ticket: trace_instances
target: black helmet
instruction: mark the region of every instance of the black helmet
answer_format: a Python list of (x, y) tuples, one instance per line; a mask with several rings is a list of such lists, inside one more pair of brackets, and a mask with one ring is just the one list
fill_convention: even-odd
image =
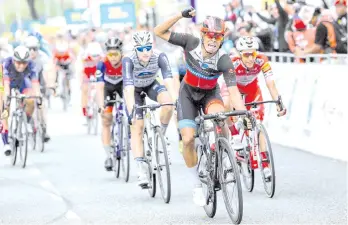
[(122, 50), (123, 43), (119, 38), (115, 37), (110, 37), (105, 43), (106, 49), (117, 49)]

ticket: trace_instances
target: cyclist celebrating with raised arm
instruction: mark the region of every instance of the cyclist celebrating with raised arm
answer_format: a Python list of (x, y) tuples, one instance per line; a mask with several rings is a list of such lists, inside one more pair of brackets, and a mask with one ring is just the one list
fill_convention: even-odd
[(122, 48), (123, 44), (121, 40), (116, 37), (112, 37), (107, 40), (105, 44), (107, 53), (106, 54), (106, 59), (102, 61), (98, 62), (97, 67), (96, 75), (97, 81), (97, 98), (98, 104), (101, 110), (102, 124), (103, 124), (102, 133), (102, 141), (104, 149), (106, 153), (107, 158), (105, 162), (105, 168), (108, 172), (112, 170), (112, 165), (111, 152), (112, 154), (110, 127), (112, 123), (112, 119), (113, 103), (107, 103), (104, 110), (104, 100), (115, 100), (115, 91), (122, 99), (123, 95), (122, 68), (122, 62), (121, 64), (122, 54)]
[[(20, 45), (14, 49), (14, 55), (4, 60), (3, 64), (4, 76), (4, 100), (6, 101), (7, 97), (10, 96), (12, 88), (18, 88), (21, 94), (25, 94), (39, 96), (40, 94), (40, 86), (38, 80), (37, 75), (34, 68), (34, 63), (30, 59), (30, 54), (29, 49), (25, 47)], [(9, 113), (6, 105), (2, 114), (4, 129), (3, 128), (2, 138), (4, 145), (4, 152), (7, 157), (11, 154), (11, 149), (9, 145), (8, 138), (8, 125), (7, 120)], [(27, 114), (28, 122), (29, 123), (34, 110), (34, 99), (26, 99), (26, 107), (25, 109)]]
[[(156, 35), (172, 44), (180, 46), (184, 49), (187, 71), (184, 80), (181, 84), (178, 102), (178, 114), (179, 126), (184, 146), (183, 153), (186, 165), (190, 168), (195, 183), (195, 187), (193, 191), (193, 199), (196, 204), (201, 206), (205, 206), (205, 198), (200, 181), (197, 174), (197, 164), (198, 158), (195, 149), (194, 137), (197, 127), (195, 122), (195, 118), (198, 114), (199, 107), (202, 106), (206, 114), (224, 112), (224, 106), (220, 94), (219, 86), (217, 84), (218, 77), (222, 74), (228, 87), (231, 101), (234, 108), (238, 110), (246, 110), (236, 84), (235, 71), (229, 56), (220, 49), (223, 42), (225, 30), (225, 24), (223, 20), (216, 17), (208, 16), (202, 25), (200, 39), (190, 34), (181, 33), (177, 33), (169, 31), (172, 26), (183, 17), (188, 18), (195, 16), (195, 9), (189, 8), (159, 25), (154, 30)], [(250, 120), (245, 117), (244, 119), (249, 129), (251, 125)]]
[[(167, 90), (167, 88), (174, 98), (174, 101), (177, 94), (174, 91), (174, 87), (171, 70), (168, 59), (165, 53), (161, 53), (153, 49), (153, 37), (150, 32), (146, 31), (135, 32), (132, 38), (134, 48), (134, 52), (128, 57), (124, 57), (122, 61), (122, 68), (125, 100), (128, 112), (132, 112), (136, 104), (141, 107), (144, 103), (140, 93), (145, 92), (149, 98), (160, 103), (171, 103), (173, 100)], [(143, 114), (143, 110), (137, 109), (135, 112), (136, 121), (131, 128), (131, 144), (135, 160), (136, 160), (138, 169), (138, 185), (145, 188), (148, 184), (147, 172), (148, 168), (144, 158), (143, 140), (142, 139), (144, 125)], [(172, 115), (173, 107), (169, 106), (162, 106), (160, 118), (163, 133), (164, 135)], [(161, 85), (156, 79), (158, 70), (162, 70), (161, 71), (165, 86)]]

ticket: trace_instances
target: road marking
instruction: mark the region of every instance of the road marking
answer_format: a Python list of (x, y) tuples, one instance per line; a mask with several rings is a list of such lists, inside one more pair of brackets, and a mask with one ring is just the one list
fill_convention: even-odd
[(49, 195), (55, 200), (57, 201), (64, 202), (63, 198), (55, 194), (51, 193)]
[(81, 219), (77, 214), (70, 210), (65, 214), (65, 218), (69, 220), (81, 220)]
[(60, 193), (58, 191), (53, 185), (50, 181), (46, 180), (45, 180), (41, 182), (40, 181), (40, 185), (45, 189), (54, 193), (55, 194), (60, 196)]

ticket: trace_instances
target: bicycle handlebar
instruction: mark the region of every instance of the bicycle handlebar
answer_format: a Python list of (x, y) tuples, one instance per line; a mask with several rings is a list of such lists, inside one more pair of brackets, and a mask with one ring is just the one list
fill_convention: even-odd
[(216, 113), (214, 114), (210, 114), (199, 116), (195, 118), (195, 122), (198, 124), (205, 120), (209, 120), (213, 119), (224, 120), (228, 117), (231, 116), (239, 116), (244, 115), (249, 116), (250, 114), (250, 112), (246, 110), (234, 110), (236, 111), (224, 112)]
[(136, 109), (144, 109), (149, 108), (150, 110), (154, 110), (163, 106), (175, 106), (175, 103), (165, 103), (161, 104), (157, 103), (155, 104), (151, 104), (140, 106), (135, 106)]
[(256, 108), (257, 106), (258, 105), (268, 103), (275, 103), (280, 107), (280, 111), (282, 111), (284, 109), (282, 99), (280, 95), (278, 98), (278, 100), (273, 100), (261, 101), (246, 103), (245, 106), (251, 106), (252, 108)]

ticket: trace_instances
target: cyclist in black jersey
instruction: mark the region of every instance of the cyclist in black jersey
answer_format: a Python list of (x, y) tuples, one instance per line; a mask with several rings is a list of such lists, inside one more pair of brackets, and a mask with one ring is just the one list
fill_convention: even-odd
[[(186, 166), (190, 168), (196, 185), (193, 192), (193, 199), (196, 204), (200, 206), (205, 206), (205, 198), (200, 181), (197, 174), (197, 164), (198, 158), (195, 150), (194, 139), (196, 124), (194, 120), (198, 113), (200, 105), (207, 114), (220, 112), (224, 112), (224, 107), (217, 82), (219, 76), (223, 75), (225, 81), (228, 88), (232, 106), (237, 110), (246, 110), (239, 91), (236, 85), (236, 78), (233, 65), (229, 57), (221, 48), (223, 42), (225, 31), (225, 24), (223, 20), (219, 18), (210, 16), (203, 22), (201, 29), (201, 39), (192, 35), (184, 33), (179, 33), (168, 31), (174, 24), (182, 18), (191, 18), (196, 15), (193, 7), (185, 10), (161, 24), (155, 27), (154, 31), (156, 35), (172, 44), (180, 46), (184, 49), (185, 59), (187, 68), (185, 76), (181, 85), (178, 100), (178, 116), (180, 132), (182, 136), (184, 148), (183, 149), (183, 155), (185, 160)], [(251, 129), (251, 124), (249, 119), (245, 118), (245, 123)], [(227, 126), (224, 133), (228, 135)]]

